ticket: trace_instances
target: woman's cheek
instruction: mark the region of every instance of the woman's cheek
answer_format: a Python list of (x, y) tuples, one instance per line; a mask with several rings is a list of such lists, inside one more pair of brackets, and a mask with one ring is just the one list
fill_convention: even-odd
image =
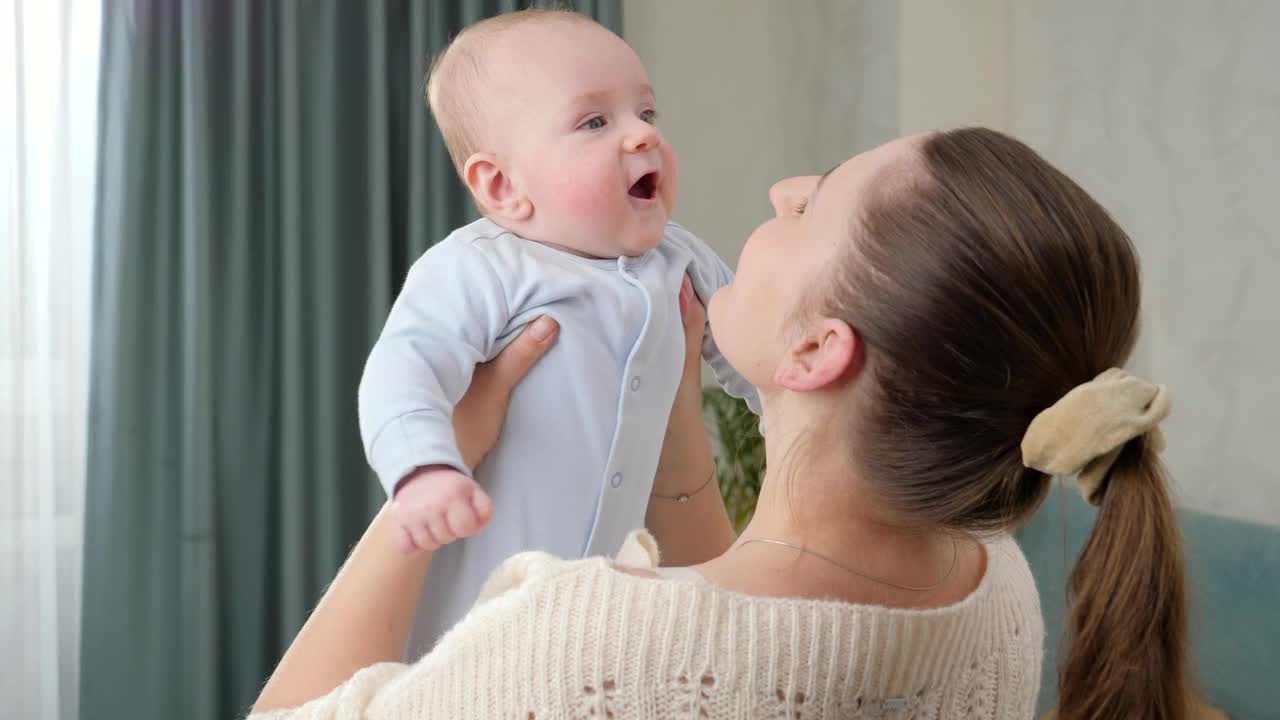
[(732, 302), (733, 286), (729, 285), (721, 288), (714, 293), (707, 304), (707, 318), (711, 332), (722, 354), (733, 364), (737, 348), (736, 328), (733, 323), (732, 310)]
[(719, 321), (718, 320), (720, 307), (727, 299), (727, 293), (730, 286), (723, 286), (712, 294), (711, 298), (706, 303), (707, 320), (713, 335), (717, 335), (716, 327)]

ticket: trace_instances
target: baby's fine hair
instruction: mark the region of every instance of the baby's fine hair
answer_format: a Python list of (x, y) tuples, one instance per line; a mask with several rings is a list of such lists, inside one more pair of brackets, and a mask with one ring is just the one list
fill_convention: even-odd
[(462, 177), (467, 159), (482, 147), (483, 110), (477, 102), (480, 96), (477, 90), (484, 81), (487, 69), (485, 63), (486, 52), (496, 38), (514, 29), (538, 23), (583, 23), (598, 24), (594, 19), (570, 9), (529, 8), (487, 18), (467, 26), (434, 56), (426, 77), (426, 101), (441, 133), (456, 171)]

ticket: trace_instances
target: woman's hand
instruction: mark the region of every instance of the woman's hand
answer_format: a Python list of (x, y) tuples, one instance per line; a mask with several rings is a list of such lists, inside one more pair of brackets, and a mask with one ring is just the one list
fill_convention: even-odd
[(682, 373), (665, 434), (653, 491), (656, 496), (676, 496), (694, 490), (706, 477), (693, 477), (712, 464), (707, 441), (705, 454), (702, 445), (706, 438), (701, 406), (702, 389), (701, 378), (701, 348), (706, 326), (706, 310), (693, 291), (690, 281), (686, 276), (680, 292), (679, 302), (686, 346)]
[(686, 276), (682, 284), (679, 299), (679, 304), (686, 342), (684, 363), (679, 392), (684, 393), (686, 402), (690, 402), (689, 395), (696, 395), (699, 417), (701, 413), (701, 351), (707, 323), (707, 309), (694, 292), (690, 279)]
[[(701, 351), (706, 325), (706, 311), (686, 277), (680, 295), (680, 304), (686, 344), (684, 367), (665, 435), (645, 523), (662, 548), (662, 565), (681, 566), (698, 564), (719, 555), (736, 540), (714, 475), (715, 467), (702, 414)], [(671, 500), (683, 495), (689, 496), (685, 502)]]
[(496, 444), (503, 424), (513, 390), (537, 361), (552, 345), (558, 332), (558, 323), (549, 317), (543, 315), (531, 323), (495, 359), (476, 368), (470, 386), (454, 409), (453, 422), (457, 444), (464, 461), (473, 469), (479, 465)]

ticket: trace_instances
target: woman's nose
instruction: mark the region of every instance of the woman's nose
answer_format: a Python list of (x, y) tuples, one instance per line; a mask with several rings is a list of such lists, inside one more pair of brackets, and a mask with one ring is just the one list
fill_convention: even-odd
[(797, 214), (797, 209), (808, 201), (820, 178), (816, 175), (786, 178), (775, 183), (769, 190), (769, 199), (777, 217), (791, 216)]

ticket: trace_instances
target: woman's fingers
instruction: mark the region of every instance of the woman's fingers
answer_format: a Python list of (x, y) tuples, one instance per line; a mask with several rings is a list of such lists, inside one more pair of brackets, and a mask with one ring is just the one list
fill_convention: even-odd
[(477, 366), (470, 385), (454, 409), (453, 422), (458, 447), (465, 462), (473, 468), (479, 465), (496, 443), (507, 411), (509, 399), (514, 388), (539, 358), (553, 345), (558, 332), (558, 324), (549, 317), (543, 316), (532, 322), (492, 361)]
[(686, 275), (682, 285), (679, 297), (679, 303), (685, 331), (686, 346), (685, 375), (691, 374), (700, 375), (700, 366), (701, 348), (706, 322), (706, 310), (694, 291), (689, 277)]
[(688, 315), (691, 298), (693, 294), (691, 281), (687, 273), (683, 279), (681, 289), (679, 293), (679, 306), (681, 317), (685, 327), (688, 327), (689, 321)]
[(683, 281), (679, 297), (679, 302), (682, 320), (688, 334), (694, 332), (701, 334), (704, 330), (706, 319), (706, 308), (694, 292), (690, 278), (687, 274)]
[(547, 316), (541, 316), (528, 325), (507, 348), (502, 351), (491, 363), (491, 372), (494, 383), (507, 393), (523, 378), (537, 361), (551, 346), (559, 328), (555, 320)]

